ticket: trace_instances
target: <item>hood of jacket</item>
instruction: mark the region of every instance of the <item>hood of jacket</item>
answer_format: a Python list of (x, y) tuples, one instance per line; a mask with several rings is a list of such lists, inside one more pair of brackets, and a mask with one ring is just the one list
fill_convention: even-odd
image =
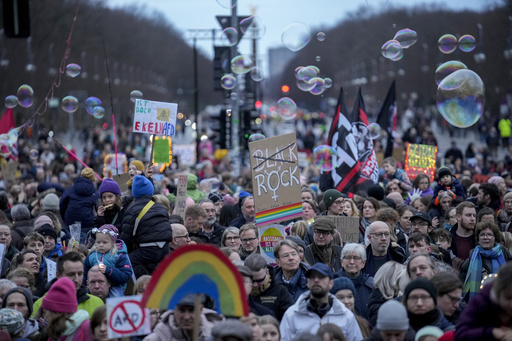
[(75, 191), (79, 196), (83, 196), (86, 197), (91, 195), (95, 193), (96, 189), (93, 183), (88, 179), (86, 179), (82, 177), (79, 177), (75, 180), (74, 185)]
[[(169, 340), (192, 341), (188, 334), (176, 326), (174, 316), (174, 310), (170, 310), (161, 315), (160, 321), (155, 327), (153, 331), (159, 338), (161, 340)], [(211, 331), (213, 324), (206, 318), (204, 314), (201, 314), (201, 323), (200, 328), (199, 339), (203, 340), (207, 338), (211, 335)]]
[[(331, 298), (333, 303), (330, 310), (328, 311), (326, 315), (345, 315), (349, 311), (342, 302), (338, 300), (333, 294), (329, 293), (329, 297)], [(310, 315), (315, 313), (309, 311), (307, 308), (308, 301), (310, 297), (310, 291), (308, 290), (301, 295), (298, 299), (294, 306), (296, 306), (296, 312), (303, 314)]]
[(193, 174), (188, 174), (187, 177), (187, 190), (193, 190), (197, 189), (197, 176)]
[(66, 328), (64, 332), (63, 331), (63, 335), (68, 336), (74, 334), (79, 327), (86, 321), (89, 320), (89, 314), (87, 311), (83, 310), (77, 310), (77, 312), (72, 315), (69, 321), (66, 322)]

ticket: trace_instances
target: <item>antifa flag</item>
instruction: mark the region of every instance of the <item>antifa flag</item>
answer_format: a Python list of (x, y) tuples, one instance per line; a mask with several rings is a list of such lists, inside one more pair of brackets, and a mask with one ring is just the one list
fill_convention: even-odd
[(328, 140), (328, 144), (337, 150), (337, 161), (335, 167), (332, 171), (323, 173), (320, 182), (320, 188), (324, 191), (330, 188), (334, 188), (341, 192), (352, 194), (362, 191), (366, 193), (368, 187), (378, 182), (378, 167), (375, 153), (373, 149), (373, 143), (368, 130), (368, 121), (362, 96), (359, 90), (355, 104), (351, 114), (349, 115), (343, 100), (343, 89), (340, 89), (336, 113), (329, 131)]
[(394, 140), (394, 134), (396, 130), (397, 122), (396, 90), (395, 84), (395, 80), (393, 80), (383, 104), (377, 118), (377, 122), (381, 128), (387, 132), (387, 144), (386, 149), (384, 155), (386, 157), (392, 156)]

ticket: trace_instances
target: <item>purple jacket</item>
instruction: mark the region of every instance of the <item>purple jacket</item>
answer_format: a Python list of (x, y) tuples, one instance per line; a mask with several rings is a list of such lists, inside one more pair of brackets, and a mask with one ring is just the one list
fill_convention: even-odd
[(466, 308), (462, 313), (456, 327), (455, 336), (455, 340), (474, 341), (496, 340), (493, 336), (492, 329), (501, 327), (499, 313), (501, 309), (498, 304), (494, 303), (491, 298), (491, 289), (492, 285), (488, 284), (475, 296), (470, 301)]

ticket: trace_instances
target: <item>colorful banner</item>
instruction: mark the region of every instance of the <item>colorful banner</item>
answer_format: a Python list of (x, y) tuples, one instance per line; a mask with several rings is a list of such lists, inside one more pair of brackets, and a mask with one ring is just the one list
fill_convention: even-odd
[(302, 216), (302, 210), (300, 176), (299, 162), (295, 132), (284, 135), (260, 140), (249, 143), (250, 158), (253, 182), (253, 195), (255, 203), (256, 213), (256, 226), (261, 227)]
[(261, 253), (269, 265), (276, 266), (274, 254), (274, 248), (277, 243), (281, 240), (285, 239), (286, 234), (283, 226), (278, 224), (273, 225), (269, 225), (264, 227), (258, 228), (259, 237), (260, 241)]
[(135, 110), (133, 128), (133, 132), (171, 136), (174, 135), (175, 131), (176, 119), (178, 107), (176, 103), (171, 103), (151, 101), (141, 99), (137, 99), (135, 105)]
[(405, 171), (411, 180), (416, 178), (417, 175), (422, 173), (428, 176), (431, 182), (433, 181), (435, 176), (436, 163), (437, 151), (437, 147), (435, 146), (416, 144), (408, 144), (407, 149), (405, 164)]

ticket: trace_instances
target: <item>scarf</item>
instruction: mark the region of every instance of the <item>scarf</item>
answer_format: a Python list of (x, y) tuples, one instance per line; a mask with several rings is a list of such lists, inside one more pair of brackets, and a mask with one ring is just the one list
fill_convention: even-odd
[(330, 243), (324, 246), (319, 246), (314, 243), (311, 244), (312, 254), (313, 252), (314, 257), (319, 259), (321, 263), (323, 263), (331, 267), (332, 251), (333, 240)]
[(483, 257), (491, 259), (492, 266), (491, 273), (496, 274), (500, 266), (504, 264), (505, 260), (503, 254), (500, 244), (496, 244), (492, 250), (485, 250), (479, 244), (474, 250), (470, 262), (463, 288), (463, 296), (469, 294), (469, 299), (471, 299), (480, 289), (482, 278), (482, 271)]
[(435, 308), (434, 309), (426, 313), (422, 314), (415, 314), (409, 311), (407, 312), (409, 319), (409, 323), (410, 325), (416, 332), (423, 327), (430, 325), (433, 325), (438, 319), (440, 315), (440, 313), (439, 309)]
[(256, 250), (257, 251), (249, 252), (247, 251), (241, 247), (240, 248), (238, 252), (241, 259), (241, 260), (245, 260), (248, 256), (254, 253), (260, 254), (260, 247), (258, 246)]

